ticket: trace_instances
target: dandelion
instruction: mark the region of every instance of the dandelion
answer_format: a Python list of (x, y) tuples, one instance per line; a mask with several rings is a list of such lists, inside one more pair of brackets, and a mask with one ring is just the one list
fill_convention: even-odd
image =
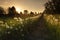
[(10, 27), (6, 22), (5, 24), (6, 28), (10, 28)]
[(20, 21), (18, 19), (15, 21)]
[(21, 28), (21, 26), (18, 27)]
[(14, 17), (14, 19), (17, 19), (17, 17)]
[(55, 19), (56, 22), (58, 22), (58, 19)]
[(21, 35), (24, 36), (24, 34)]
[(13, 27), (15, 24), (12, 24)]
[(13, 23), (11, 20), (10, 23)]
[(7, 24), (6, 28), (10, 28)]
[(23, 31), (23, 29), (19, 30), (22, 31)]
[(20, 23), (23, 24), (22, 20)]
[(11, 29), (13, 29), (12, 25), (10, 28)]
[(18, 30), (18, 28), (15, 28), (15, 30)]
[(12, 32), (7, 32), (9, 34)]

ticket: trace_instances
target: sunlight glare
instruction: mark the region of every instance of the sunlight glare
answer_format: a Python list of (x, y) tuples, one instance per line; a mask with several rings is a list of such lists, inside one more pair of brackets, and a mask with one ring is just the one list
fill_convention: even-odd
[(17, 7), (16, 6), (16, 10), (19, 14), (21, 11), (21, 9)]

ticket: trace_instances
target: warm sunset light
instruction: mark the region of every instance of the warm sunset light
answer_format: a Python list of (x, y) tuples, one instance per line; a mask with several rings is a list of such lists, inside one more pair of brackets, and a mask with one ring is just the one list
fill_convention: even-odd
[(0, 0), (0, 40), (60, 40), (60, 0)]
[(7, 8), (9, 7), (12, 6), (18, 7), (17, 10), (19, 13), (20, 11), (19, 12), (20, 9), (19, 8), (23, 9), (22, 10), (26, 9), (27, 10), (37, 12), (35, 11), (39, 12), (43, 12), (44, 10), (44, 4), (49, 0), (0, 0), (0, 6), (4, 6), (2, 7)]
[(20, 8), (16, 7), (16, 10), (19, 14), (22, 10)]

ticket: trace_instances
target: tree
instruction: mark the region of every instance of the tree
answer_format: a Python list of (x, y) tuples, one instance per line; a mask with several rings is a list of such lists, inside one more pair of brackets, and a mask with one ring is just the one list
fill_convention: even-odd
[(1, 6), (0, 8), (0, 17), (4, 17), (5, 12), (3, 8)]
[(30, 12), (30, 14), (34, 14), (34, 12)]
[(28, 10), (24, 10), (24, 14), (27, 14), (28, 12)]
[(34, 14), (35, 13), (31, 11), (30, 14), (30, 16), (33, 16)]
[(9, 6), (8, 10), (8, 14), (10, 17), (14, 17), (16, 13), (16, 10), (14, 6), (11, 8)]
[(50, 0), (52, 1), (48, 1), (45, 5), (45, 9), (46, 13), (56, 14), (60, 14), (60, 0)]
[(23, 14), (21, 11), (20, 14)]

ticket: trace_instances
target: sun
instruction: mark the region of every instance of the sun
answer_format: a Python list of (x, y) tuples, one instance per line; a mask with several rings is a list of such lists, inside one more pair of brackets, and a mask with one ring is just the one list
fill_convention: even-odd
[(16, 10), (19, 14), (22, 10), (20, 8), (16, 7)]

